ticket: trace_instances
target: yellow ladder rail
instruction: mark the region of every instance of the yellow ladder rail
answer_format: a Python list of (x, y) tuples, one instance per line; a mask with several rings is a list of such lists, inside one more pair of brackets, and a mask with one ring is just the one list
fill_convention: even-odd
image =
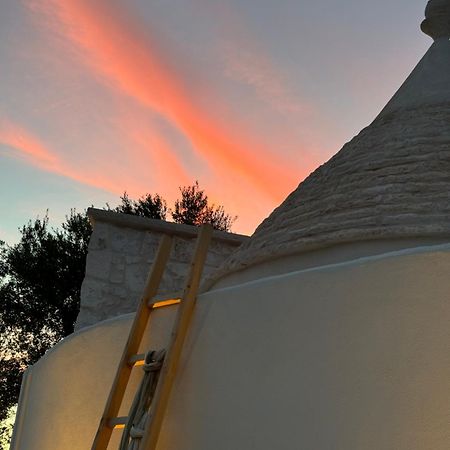
[(203, 225), (200, 229), (190, 268), (181, 299), (160, 299), (156, 297), (170, 254), (173, 242), (173, 237), (168, 235), (162, 237), (154, 262), (148, 276), (144, 290), (121, 358), (91, 450), (107, 450), (114, 428), (123, 428), (127, 421), (127, 417), (118, 417), (119, 410), (134, 366), (143, 365), (145, 354), (138, 354), (139, 348), (153, 309), (180, 303), (175, 321), (168, 352), (162, 368), (154, 401), (151, 406), (150, 415), (150, 423), (146, 424), (145, 432), (141, 445), (143, 449), (155, 449), (174, 379), (183, 344), (193, 313), (201, 277), (213, 231), (211, 225)]
[(212, 235), (213, 230), (211, 226), (203, 226), (200, 232), (195, 251), (188, 278), (187, 278), (181, 302), (175, 322), (172, 334), (168, 352), (164, 360), (157, 389), (153, 403), (150, 409), (150, 422), (146, 427), (141, 443), (142, 450), (155, 450), (156, 448), (165, 413), (167, 408), (183, 346), (192, 319), (195, 306), (203, 268), (206, 260), (209, 245)]

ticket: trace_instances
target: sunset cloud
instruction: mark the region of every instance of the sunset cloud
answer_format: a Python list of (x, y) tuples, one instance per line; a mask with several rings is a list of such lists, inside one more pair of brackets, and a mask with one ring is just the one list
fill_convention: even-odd
[[(352, 2), (323, 10), (311, 2), (261, 2), (196, 0), (133, 1), (121, 0), (21, 0), (7, 2), (5, 14), (0, 14), (2, 28), (0, 86), (0, 120), (5, 117), (0, 126), (1, 189), (10, 192), (16, 209), (25, 198), (45, 208), (57, 203), (60, 213), (69, 205), (113, 203), (125, 189), (133, 199), (147, 192), (162, 194), (169, 203), (179, 194), (178, 187), (198, 181), (211, 199), (239, 218), (234, 229), (250, 233), (307, 175), (339, 149), (376, 114), (430, 43), (418, 33), (411, 35), (409, 26), (421, 11), (408, 6), (409, 12), (398, 17), (403, 26), (385, 34), (361, 33), (361, 21), (345, 22)], [(399, 50), (393, 53), (384, 51), (394, 39)], [(381, 68), (392, 76), (379, 79), (377, 70)], [(343, 18), (346, 26), (335, 26)], [(16, 215), (16, 224), (25, 216)], [(369, 20), (363, 26), (370, 31)]]
[[(141, 123), (135, 119), (125, 115), (121, 115), (116, 119), (120, 127), (124, 129), (134, 158), (138, 161), (149, 161), (148, 172), (152, 179), (153, 185), (157, 186), (164, 189), (164, 195), (175, 196), (178, 194), (178, 186), (191, 184), (193, 180), (191, 176), (179, 160), (171, 147), (171, 145), (162, 132), (154, 125)], [(146, 188), (142, 188), (137, 195), (142, 195), (144, 190), (148, 190), (148, 183)]]
[(60, 170), (60, 163), (57, 157), (52, 152), (47, 149), (43, 143), (39, 141), (36, 137), (32, 136), (25, 130), (16, 124), (4, 119), (0, 119), (0, 144), (13, 149), (17, 152), (11, 155), (11, 156), (23, 159), (27, 162), (47, 171), (56, 172)]
[[(198, 100), (206, 92), (202, 86), (187, 84), (173, 63), (168, 50), (151, 34), (140, 30), (139, 24), (120, 7), (116, 1), (58, 0), (48, 0), (39, 3), (47, 14), (52, 15), (60, 33), (75, 45), (84, 64), (93, 69), (97, 77), (122, 94), (160, 114), (186, 137), (199, 157), (206, 161), (212, 170), (222, 174), (230, 173), (238, 175), (244, 183), (249, 183), (273, 201), (280, 201), (296, 183), (299, 175), (283, 162), (283, 158), (266, 147), (263, 136), (249, 135), (240, 124), (227, 114), (226, 102), (217, 95), (216, 99), (217, 107), (206, 110)], [(162, 157), (170, 159), (171, 150), (167, 146)]]
[[(91, 171), (71, 166), (64, 162), (49, 144), (44, 143), (42, 139), (19, 124), (5, 119), (0, 119), (0, 155), (23, 160), (28, 164), (47, 172), (69, 179), (86, 186), (90, 186), (116, 195), (117, 199), (124, 191), (120, 184), (116, 183), (113, 177), (107, 175), (110, 168), (106, 160), (103, 165), (96, 166)], [(141, 133), (139, 127), (129, 124), (132, 134), (136, 133), (135, 152), (149, 151), (150, 155), (154, 148), (158, 149), (158, 158), (151, 162), (147, 153), (143, 160), (148, 162), (147, 172), (157, 180), (157, 185), (164, 188), (150, 193), (160, 193), (171, 204), (179, 195), (179, 187), (192, 184), (196, 179), (189, 176), (171, 152), (162, 136), (157, 134)], [(257, 202), (249, 209), (247, 192), (237, 185), (235, 190), (223, 191), (220, 186), (213, 186), (207, 190), (210, 201), (219, 204), (226, 204), (228, 212), (233, 215), (238, 212), (239, 220), (241, 224), (240, 232), (250, 232), (256, 217), (262, 217), (271, 205), (263, 198), (259, 198)], [(145, 183), (129, 184), (132, 189), (126, 189), (134, 199), (138, 197), (147, 191)], [(127, 118), (123, 117), (122, 123), (127, 125)], [(5, 240), (9, 237), (4, 233), (0, 233)], [(236, 190), (240, 190), (242, 195), (236, 195)], [(131, 172), (130, 179), (134, 176)]]
[(94, 176), (90, 176), (85, 173), (70, 167), (62, 161), (56, 152), (43, 143), (41, 139), (28, 131), (20, 125), (9, 120), (0, 118), (0, 151), (2, 146), (12, 151), (6, 153), (11, 157), (20, 159), (42, 170), (75, 180), (80, 183), (98, 188), (114, 193), (120, 193), (112, 181), (107, 177), (102, 176), (100, 172)]

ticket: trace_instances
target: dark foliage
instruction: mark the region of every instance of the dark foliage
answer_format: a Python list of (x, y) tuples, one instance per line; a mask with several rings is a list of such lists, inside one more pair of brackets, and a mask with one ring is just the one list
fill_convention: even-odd
[(74, 323), (79, 310), (81, 283), (84, 277), (84, 269), (88, 242), (91, 232), (91, 227), (86, 215), (72, 211), (60, 230), (49, 230), (47, 217), (30, 222), (21, 229), (21, 239), (16, 245), (7, 246), (4, 242), (0, 243), (0, 342), (1, 346), (0, 361), (0, 421), (5, 419), (11, 406), (17, 402), (22, 374), (26, 367), (34, 363), (53, 345), (65, 336), (73, 332)]
[(155, 219), (165, 220), (167, 213), (167, 203), (162, 197), (157, 194), (153, 195), (147, 193), (137, 200), (130, 199), (126, 191), (121, 198), (121, 204), (113, 210), (117, 212)]
[(193, 185), (189, 186), (180, 187), (181, 198), (176, 200), (174, 209), (171, 213), (173, 219), (176, 223), (180, 223), (198, 226), (205, 223), (210, 223), (216, 229), (224, 231), (230, 231), (232, 225), (236, 219), (225, 212), (223, 206), (210, 205), (208, 201), (208, 197), (203, 190), (200, 189), (198, 182)]

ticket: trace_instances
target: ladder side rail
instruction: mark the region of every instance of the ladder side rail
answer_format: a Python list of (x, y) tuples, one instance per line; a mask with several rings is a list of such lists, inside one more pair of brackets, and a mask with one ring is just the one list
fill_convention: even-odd
[(213, 229), (211, 225), (207, 224), (201, 227), (193, 259), (191, 265), (190, 272), (186, 282), (184, 291), (172, 333), (168, 353), (165, 359), (161, 372), (158, 388), (149, 414), (150, 420), (147, 424), (141, 444), (143, 450), (155, 450), (158, 440), (173, 385), (183, 346), (193, 315), (202, 273), (206, 259), (210, 242), (212, 237)]
[(148, 306), (149, 300), (156, 295), (167, 263), (171, 252), (173, 237), (168, 235), (164, 235), (161, 240), (154, 262), (148, 276), (142, 297), (139, 304), (117, 371), (112, 386), (91, 450), (106, 450), (114, 427), (110, 420), (117, 417), (133, 367), (132, 359), (137, 353), (151, 313), (153, 309)]

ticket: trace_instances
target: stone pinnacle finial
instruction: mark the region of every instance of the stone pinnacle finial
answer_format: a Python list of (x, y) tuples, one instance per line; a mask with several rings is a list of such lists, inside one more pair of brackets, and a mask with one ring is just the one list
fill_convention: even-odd
[(425, 12), (426, 19), (421, 23), (421, 28), (424, 33), (430, 36), (435, 40), (444, 37), (450, 37), (450, 0), (429, 0)]

